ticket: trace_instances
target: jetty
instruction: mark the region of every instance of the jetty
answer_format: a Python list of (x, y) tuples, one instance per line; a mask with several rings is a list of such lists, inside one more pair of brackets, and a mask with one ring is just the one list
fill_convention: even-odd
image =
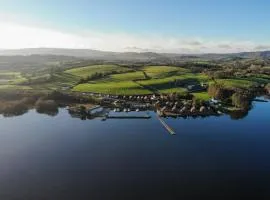
[(161, 123), (164, 127), (169, 133), (169, 134), (173, 135), (177, 135), (176, 134), (172, 128), (168, 126), (164, 120), (162, 119), (160, 119), (162, 118), (158, 116), (158, 118)]

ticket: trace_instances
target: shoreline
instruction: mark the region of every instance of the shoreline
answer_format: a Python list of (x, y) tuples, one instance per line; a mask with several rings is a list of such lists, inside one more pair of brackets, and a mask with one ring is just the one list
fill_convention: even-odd
[[(59, 107), (68, 107), (71, 113), (84, 117), (94, 117), (87, 112), (98, 105), (105, 108), (110, 109), (140, 111), (150, 110), (157, 112), (159, 116), (172, 117), (197, 117), (218, 116), (224, 114), (229, 115), (237, 113), (247, 113), (251, 108), (243, 109), (230, 105), (225, 104), (221, 101), (217, 102), (211, 101), (212, 100), (196, 103), (194, 99), (178, 98), (172, 95), (139, 95), (121, 96), (103, 95), (105, 96), (98, 95), (98, 97), (89, 96), (84, 93), (64, 93), (55, 91), (51, 93), (35, 95), (27, 93), (19, 93), (22, 95), (17, 95), (13, 93), (9, 96), (0, 97), (0, 114), (8, 116), (13, 116), (24, 114), (27, 110), (35, 108), (41, 112), (41, 113), (46, 112), (53, 114), (57, 113)], [(263, 100), (256, 97), (256, 96), (249, 100), (250, 104), (255, 101), (264, 102), (270, 102), (266, 99), (270, 99), (269, 94), (264, 94), (264, 99)]]

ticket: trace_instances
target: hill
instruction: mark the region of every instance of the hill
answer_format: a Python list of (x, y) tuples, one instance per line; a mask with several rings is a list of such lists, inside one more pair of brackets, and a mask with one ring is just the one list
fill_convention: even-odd
[(202, 59), (207, 59), (214, 60), (230, 58), (252, 58), (250, 59), (259, 58), (270, 58), (270, 51), (247, 52), (224, 54), (214, 54), (216, 53), (208, 54), (172, 54), (166, 53), (144, 52), (139, 53), (135, 52), (116, 52), (102, 51), (87, 49), (72, 49), (50, 48), (33, 48), (31, 49), (24, 49), (4, 50), (0, 50), (0, 56), (18, 56), (41, 55), (67, 56), (74, 57), (91, 59), (110, 60), (139, 60), (143, 61), (152, 60), (179, 60)]

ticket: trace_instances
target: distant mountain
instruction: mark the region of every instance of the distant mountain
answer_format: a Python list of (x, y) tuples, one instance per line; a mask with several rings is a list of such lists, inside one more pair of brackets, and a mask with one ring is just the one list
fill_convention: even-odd
[(155, 60), (173, 60), (206, 59), (213, 60), (219, 59), (223, 59), (236, 57), (243, 58), (257, 58), (270, 59), (270, 51), (246, 52), (226, 54), (173, 54), (165, 53), (143, 52), (139, 53), (137, 52), (114, 52), (102, 51), (87, 49), (72, 49), (50, 48), (32, 48), (28, 49), (3, 50), (0, 50), (0, 56), (14, 56), (43, 55), (68, 56), (90, 59), (111, 60), (134, 60), (145, 61), (150, 60), (148, 61)]
[(80, 58), (110, 60), (140, 60), (155, 59), (160, 57), (164, 57), (163, 55), (155, 53), (149, 52), (140, 53), (132, 52), (123, 52), (125, 53), (111, 52), (102, 51), (87, 49), (74, 49), (42, 48), (34, 48), (30, 49), (26, 49), (4, 50), (0, 50), (0, 56), (19, 56), (40, 55), (48, 55), (65, 56), (78, 57)]
[(60, 55), (76, 57), (102, 57), (102, 56), (110, 54), (109, 52), (104, 52), (92, 50), (84, 49), (70, 49), (52, 48), (31, 48), (27, 49), (23, 49), (5, 50), (0, 50), (0, 55), (16, 56), (19, 55), (25, 56), (32, 55)]

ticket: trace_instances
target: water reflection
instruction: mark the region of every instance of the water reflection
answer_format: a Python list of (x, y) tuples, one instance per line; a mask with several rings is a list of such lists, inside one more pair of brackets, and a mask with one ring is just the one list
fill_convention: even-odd
[(27, 113), (28, 113), (29, 110), (27, 109), (28, 110), (23, 110), (15, 112), (9, 112), (3, 113), (3, 116), (6, 117), (12, 117), (21, 116)]
[[(176, 131), (176, 136), (169, 135), (157, 119), (154, 112), (150, 112), (152, 118), (148, 120), (135, 119), (131, 120), (108, 120), (104, 123), (99, 120), (81, 121), (78, 115), (78, 120), (74, 120), (66, 109), (61, 109), (55, 118), (40, 115), (33, 110), (18, 118), (1, 118), (0, 123), (0, 173), (0, 193), (1, 199), (38, 199), (132, 199), (184, 199), (203, 199), (205, 195), (214, 196), (218, 199), (232, 199), (233, 195), (246, 194), (251, 196), (257, 192), (266, 194), (269, 185), (270, 153), (270, 136), (268, 132), (270, 103), (254, 102), (255, 106), (242, 121), (230, 120), (229, 116), (198, 118), (194, 121), (192, 117), (174, 119), (170, 118), (163, 120)], [(259, 121), (260, 131), (257, 130)], [(125, 113), (112, 113), (116, 115)]]
[[(33, 107), (29, 107), (19, 104), (13, 104), (6, 106), (3, 109), (3, 105), (2, 108), (0, 103), (0, 114), (2, 114), (4, 118), (5, 117), (10, 117), (21, 116), (27, 113), (28, 113), (29, 110), (33, 109)], [(36, 112), (40, 114), (44, 114), (53, 117), (57, 116), (59, 112), (59, 108), (66, 108), (62, 106), (53, 106), (51, 107), (43, 106), (41, 107), (36, 108)], [(238, 120), (246, 118), (251, 110), (253, 110), (254, 106), (252, 105), (249, 109), (243, 110), (237, 110), (233, 111), (228, 114), (232, 120)], [(79, 113), (70, 112), (69, 110), (68, 114), (69, 113), (70, 117), (75, 118), (82, 120), (89, 120), (94, 119), (97, 117), (101, 117), (103, 116), (98, 116), (88, 115), (84, 113)], [(174, 116), (166, 117), (167, 118), (173, 118), (178, 119), (176, 118), (186, 119), (193, 118), (191, 119), (205, 118), (212, 117), (210, 116), (180, 116), (182, 117)], [(264, 96), (266, 97), (258, 98), (253, 102), (262, 103), (268, 102), (269, 96)], [(109, 108), (105, 111), (108, 112)]]
[[(230, 113), (229, 115), (231, 118), (232, 119), (237, 120), (242, 119), (248, 116), (249, 111), (252, 110), (252, 109), (248, 110), (238, 110)], [(13, 111), (13, 110), (6, 112), (5, 112), (1, 114), (5, 117), (11, 117), (20, 116), (26, 114), (30, 110), (34, 108), (28, 108), (26, 109)], [(44, 114), (53, 117), (57, 116), (59, 112), (59, 108), (54, 108), (56, 109), (35, 109), (37, 113), (42, 114)], [(89, 120), (94, 119), (97, 117), (103, 117), (101, 116), (94, 116), (82, 114), (75, 114), (71, 112), (69, 112), (70, 117), (75, 118), (82, 120)], [(184, 119), (193, 118), (191, 119), (205, 118), (212, 117), (210, 116), (172, 116), (164, 118), (173, 118), (175, 119), (180, 118)]]
[(231, 112), (230, 115), (231, 119), (236, 120), (244, 119), (244, 118), (248, 116), (249, 112), (249, 110), (236, 110), (238, 111)]
[(40, 109), (36, 109), (37, 113), (41, 114), (45, 114), (52, 117), (57, 116), (59, 112), (59, 109), (57, 108), (53, 110), (50, 109), (48, 110), (41, 109), (43, 110)]

